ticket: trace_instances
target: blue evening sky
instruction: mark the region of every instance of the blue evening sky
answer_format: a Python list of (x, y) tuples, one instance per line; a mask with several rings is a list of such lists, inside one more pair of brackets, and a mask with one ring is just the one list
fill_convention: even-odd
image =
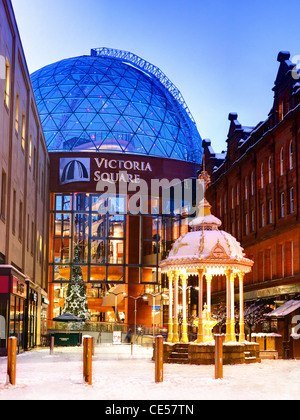
[(279, 50), (291, 51), (291, 57), (300, 54), (300, 45), (298, 32), (300, 5), (299, 0), (154, 0), (12, 0), (30, 72), (65, 58), (89, 54), (91, 49), (102, 46), (130, 51), (159, 67), (180, 90), (195, 119), (202, 138), (210, 138), (216, 153), (226, 149), (226, 141), (229, 125), (228, 116), (229, 112), (238, 112), (241, 125), (253, 126), (266, 119), (273, 102), (273, 88), (278, 68), (277, 57)]

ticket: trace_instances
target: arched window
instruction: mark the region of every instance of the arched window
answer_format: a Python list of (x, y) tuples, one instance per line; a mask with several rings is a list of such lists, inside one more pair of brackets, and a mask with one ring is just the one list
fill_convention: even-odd
[(292, 170), (293, 168), (293, 141), (291, 140), (289, 144), (289, 169)]

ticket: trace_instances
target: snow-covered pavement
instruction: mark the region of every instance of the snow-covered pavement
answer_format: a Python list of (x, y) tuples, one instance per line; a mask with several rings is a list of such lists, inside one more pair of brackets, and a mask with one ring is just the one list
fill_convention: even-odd
[(102, 346), (96, 347), (93, 362), (93, 385), (89, 386), (83, 383), (82, 372), (82, 348), (56, 348), (53, 356), (50, 355), (49, 349), (38, 350), (19, 355), (17, 359), (17, 386), (6, 385), (6, 378), (7, 358), (0, 358), (0, 400), (93, 400), (112, 401), (116, 400), (153, 401), (222, 400), (226, 399), (235, 400), (243, 399), (250, 400), (258, 399), (277, 400), (300, 400), (300, 361), (292, 360), (263, 360), (261, 364), (224, 366), (224, 379), (215, 381), (214, 376), (214, 366), (172, 365), (168, 364), (164, 365), (164, 383), (155, 384), (154, 369), (155, 365), (151, 359), (152, 353), (152, 348), (134, 347), (134, 355), (131, 356), (130, 346)]

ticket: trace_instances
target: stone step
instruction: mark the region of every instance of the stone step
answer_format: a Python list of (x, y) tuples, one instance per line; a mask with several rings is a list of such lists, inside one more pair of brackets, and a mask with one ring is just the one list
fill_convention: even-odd
[(265, 351), (260, 351), (260, 357), (261, 359), (276, 360), (278, 359), (278, 353), (277, 351), (267, 350)]

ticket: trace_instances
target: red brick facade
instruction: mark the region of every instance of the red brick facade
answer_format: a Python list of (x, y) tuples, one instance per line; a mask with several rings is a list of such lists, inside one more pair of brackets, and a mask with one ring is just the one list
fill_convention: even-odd
[[(300, 225), (299, 221), (300, 201), (299, 169), (300, 137), (300, 84), (295, 76), (295, 65), (290, 60), (290, 53), (282, 52), (277, 56), (280, 64), (274, 90), (274, 105), (267, 119), (255, 127), (244, 127), (239, 123), (237, 114), (229, 114), (230, 125), (227, 154), (219, 155), (214, 154), (209, 142), (203, 141), (207, 169), (212, 176), (212, 183), (207, 193), (208, 199), (213, 207), (213, 213), (223, 221), (223, 229), (231, 233), (241, 242), (247, 256), (255, 261), (253, 272), (245, 279), (245, 296), (248, 301), (263, 297), (285, 298), (300, 293)], [(221, 287), (215, 287), (215, 297)]]

